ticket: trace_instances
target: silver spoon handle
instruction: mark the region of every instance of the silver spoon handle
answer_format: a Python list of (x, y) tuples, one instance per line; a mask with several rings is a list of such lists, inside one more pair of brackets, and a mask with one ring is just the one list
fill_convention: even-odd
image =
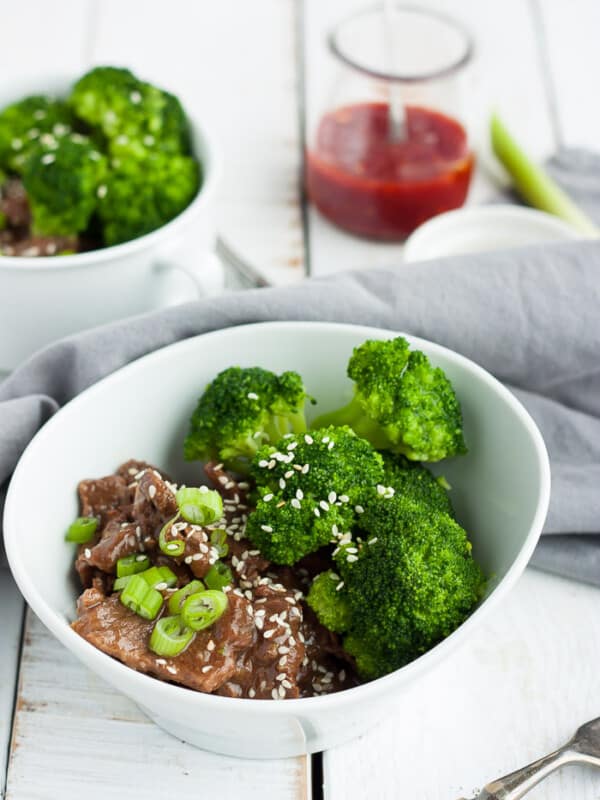
[(573, 752), (565, 748), (562, 748), (526, 766), (487, 784), (474, 800), (519, 800), (537, 784), (557, 769), (578, 759)]

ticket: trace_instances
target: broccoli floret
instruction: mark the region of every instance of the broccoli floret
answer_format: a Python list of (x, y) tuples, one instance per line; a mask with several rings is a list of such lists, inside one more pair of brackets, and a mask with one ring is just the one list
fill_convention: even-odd
[(232, 367), (221, 372), (205, 389), (190, 420), (190, 429), (184, 444), (184, 455), (187, 460), (216, 460), (224, 462), (229, 468), (244, 474), (248, 472), (250, 462), (263, 444), (277, 442), (286, 434), (292, 432), (300, 433), (306, 430), (304, 408), (307, 395), (302, 379), (297, 373), (288, 371), (278, 375), (268, 370), (257, 367), (246, 368)]
[(464, 621), (482, 596), (485, 584), (481, 570), (472, 557), (471, 545), (464, 530), (448, 514), (432, 511), (399, 495), (385, 496), (374, 494), (360, 519), (360, 532), (355, 541), (344, 543), (334, 552), (334, 559), (344, 583), (340, 593), (349, 606), (351, 622), (344, 646), (354, 656), (363, 677), (373, 678), (398, 668), (425, 652), (451, 633)]
[(383, 482), (386, 486), (390, 486), (399, 494), (415, 502), (422, 503), (430, 509), (446, 513), (453, 517), (454, 513), (452, 505), (447, 489), (447, 484), (443, 478), (436, 478), (431, 471), (421, 464), (409, 461), (404, 455), (381, 452), (384, 463), (384, 475)]
[(123, 160), (119, 167), (110, 171), (105, 182), (105, 188), (99, 200), (98, 211), (102, 226), (105, 245), (112, 245), (131, 240), (155, 230), (168, 222), (184, 210), (197, 194), (200, 182), (199, 164), (191, 157), (161, 153), (151, 153), (143, 159)]
[(112, 155), (123, 156), (145, 157), (150, 149), (172, 154), (187, 154), (189, 150), (189, 133), (187, 119), (177, 98), (148, 83), (140, 81), (128, 69), (111, 67), (98, 67), (85, 74), (75, 85), (69, 100), (77, 115), (91, 126), (100, 130), (108, 141), (108, 148)]
[(461, 409), (452, 386), (441, 369), (432, 367), (427, 357), (420, 351), (409, 351), (409, 344), (403, 337), (385, 341), (368, 341), (355, 349), (348, 365), (348, 375), (355, 383), (354, 397), (346, 407), (316, 419), (315, 427), (326, 425), (349, 425), (361, 436), (368, 439), (376, 448), (402, 453), (412, 460), (434, 461), (466, 452), (463, 436)]
[(106, 173), (106, 160), (95, 148), (87, 137), (75, 133), (54, 141), (48, 146), (40, 141), (27, 160), (23, 172), (23, 180), (32, 214), (32, 230), (35, 235), (71, 235), (85, 230), (98, 202), (97, 192)]
[(71, 132), (73, 124), (73, 118), (70, 110), (66, 103), (44, 96), (32, 96), (4, 108), (0, 114), (0, 167), (20, 174), (29, 155), (36, 146), (41, 137), (49, 135), (57, 139)]
[(316, 576), (312, 583), (306, 599), (309, 605), (313, 610), (321, 623), (330, 630), (339, 633), (345, 632), (350, 624), (350, 610), (346, 599), (337, 589), (341, 581), (340, 576), (331, 570), (329, 570)]
[(246, 531), (248, 538), (268, 558), (276, 563), (291, 565), (310, 553), (331, 542), (335, 542), (348, 533), (356, 518), (363, 496), (379, 483), (383, 474), (382, 458), (367, 441), (361, 439), (348, 427), (324, 429), (301, 435), (292, 435), (279, 441), (277, 448), (265, 446), (258, 451), (251, 465), (251, 472), (256, 481), (257, 497), (256, 510), (249, 515)]

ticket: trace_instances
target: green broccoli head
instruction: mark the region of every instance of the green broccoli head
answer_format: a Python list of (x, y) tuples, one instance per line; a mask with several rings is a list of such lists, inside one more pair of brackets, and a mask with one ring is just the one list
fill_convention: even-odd
[(454, 512), (444, 479), (435, 477), (424, 465), (408, 460), (404, 455), (382, 452), (384, 467), (384, 475), (383, 482), (386, 486), (390, 486), (400, 495), (415, 502), (424, 504), (427, 508), (449, 514), (454, 518)]
[(40, 138), (48, 134), (58, 139), (72, 132), (73, 118), (70, 110), (66, 103), (44, 96), (32, 96), (4, 108), (0, 114), (0, 167), (20, 174), (31, 152), (38, 144)]
[(41, 141), (30, 154), (23, 168), (23, 183), (27, 192), (32, 215), (32, 229), (35, 235), (71, 235), (85, 230), (98, 202), (98, 192), (106, 175), (106, 160), (96, 149), (88, 138), (78, 134), (71, 134), (61, 138)]
[(376, 448), (402, 453), (412, 460), (435, 461), (466, 452), (462, 430), (462, 416), (460, 406), (450, 382), (441, 369), (432, 367), (427, 357), (420, 351), (409, 351), (408, 341), (401, 337), (386, 341), (368, 341), (355, 349), (348, 365), (348, 375), (355, 383), (355, 394), (350, 404), (339, 410), (315, 420), (315, 425), (348, 424), (361, 436), (368, 439)]
[(184, 455), (187, 460), (216, 460), (224, 462), (229, 468), (242, 473), (247, 473), (252, 459), (263, 444), (278, 442), (286, 433), (306, 431), (304, 408), (307, 395), (302, 379), (297, 373), (288, 371), (279, 375), (259, 367), (231, 367), (221, 372), (205, 389), (190, 420), (190, 429), (184, 444)]
[(464, 621), (482, 596), (485, 584), (482, 572), (472, 556), (470, 543), (464, 530), (448, 514), (432, 511), (399, 495), (374, 493), (360, 519), (360, 538), (342, 543), (334, 552), (334, 559), (344, 583), (341, 592), (350, 609), (351, 622), (345, 648), (355, 656), (363, 677), (373, 678), (398, 668), (425, 652), (451, 633)]
[(340, 594), (341, 582), (340, 576), (331, 569), (316, 576), (312, 583), (306, 600), (315, 613), (320, 623), (332, 631), (339, 633), (345, 632), (350, 627), (350, 609), (346, 598)]
[(382, 479), (383, 469), (381, 457), (368, 442), (359, 438), (350, 428), (332, 427), (305, 434), (291, 435), (279, 441), (277, 447), (265, 446), (258, 451), (251, 465), (251, 472), (256, 482), (258, 498), (255, 511), (250, 514), (246, 530), (247, 536), (266, 557), (279, 564), (290, 564), (347, 534), (355, 520), (363, 498)]
[(75, 85), (70, 96), (70, 102), (76, 114), (93, 128), (101, 131), (108, 141), (108, 148), (113, 156), (145, 158), (150, 150), (177, 155), (189, 154), (189, 130), (186, 116), (177, 98), (148, 83), (140, 81), (128, 69), (112, 67), (97, 67), (84, 75)]
[(102, 226), (105, 245), (113, 245), (132, 240), (148, 233), (164, 225), (184, 210), (197, 194), (200, 182), (199, 164), (191, 157), (161, 153), (150, 153), (143, 159), (124, 160), (108, 174), (99, 200), (98, 211)]

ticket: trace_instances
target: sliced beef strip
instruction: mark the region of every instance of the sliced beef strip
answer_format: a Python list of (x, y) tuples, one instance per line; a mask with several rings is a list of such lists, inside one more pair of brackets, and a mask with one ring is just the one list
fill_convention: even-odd
[(143, 551), (143, 546), (140, 541), (140, 528), (134, 523), (121, 523), (117, 520), (112, 520), (104, 527), (99, 541), (92, 547), (84, 547), (81, 555), (90, 565), (108, 573), (114, 573), (117, 561), (121, 558)]
[(238, 654), (250, 647), (255, 637), (253, 620), (248, 611), (250, 604), (245, 598), (231, 593), (227, 610), (211, 628), (198, 632), (188, 648), (181, 655), (171, 658), (162, 658), (149, 651), (148, 642), (155, 621), (146, 621), (122, 605), (116, 594), (103, 599), (97, 589), (88, 589), (81, 597), (78, 606), (80, 616), (72, 625), (73, 629), (90, 643), (104, 652), (136, 670), (201, 691), (211, 693), (223, 686), (235, 673)]
[(146, 469), (140, 477), (135, 488), (132, 515), (133, 520), (142, 528), (142, 540), (145, 545), (149, 545), (153, 539), (157, 539), (161, 529), (165, 523), (177, 514), (177, 505), (174, 492), (158, 472), (153, 469)]
[(222, 464), (216, 464), (213, 462), (209, 462), (204, 465), (204, 471), (207, 477), (219, 491), (224, 498), (238, 502), (245, 503), (249, 486), (247, 482), (238, 480), (235, 476), (223, 468)]
[(99, 518), (101, 529), (111, 519), (119, 519), (123, 521), (127, 514), (131, 500), (131, 493), (123, 477), (112, 475), (98, 479), (84, 480), (79, 483), (78, 490), (82, 516), (95, 516)]
[(26, 228), (30, 225), (31, 217), (27, 195), (21, 179), (11, 178), (0, 188), (0, 211), (5, 215), (10, 226), (14, 228)]

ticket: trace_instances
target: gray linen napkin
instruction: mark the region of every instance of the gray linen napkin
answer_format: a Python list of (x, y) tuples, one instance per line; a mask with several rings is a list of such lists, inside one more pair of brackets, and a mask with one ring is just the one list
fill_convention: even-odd
[(600, 456), (600, 242), (582, 242), (460, 257), (407, 266), (398, 270), (340, 274), (321, 280), (310, 280), (294, 288), (252, 290), (186, 304), (79, 334), (55, 344), (38, 353), (0, 385), (0, 484), (7, 481), (21, 452), (33, 434), (55, 410), (92, 383), (130, 361), (167, 344), (211, 330), (263, 320), (327, 320), (357, 323), (404, 331), (445, 345), (475, 360), (511, 387), (536, 419), (547, 442), (552, 463), (553, 491), (545, 534), (533, 562), (541, 568), (600, 584), (600, 534)]

